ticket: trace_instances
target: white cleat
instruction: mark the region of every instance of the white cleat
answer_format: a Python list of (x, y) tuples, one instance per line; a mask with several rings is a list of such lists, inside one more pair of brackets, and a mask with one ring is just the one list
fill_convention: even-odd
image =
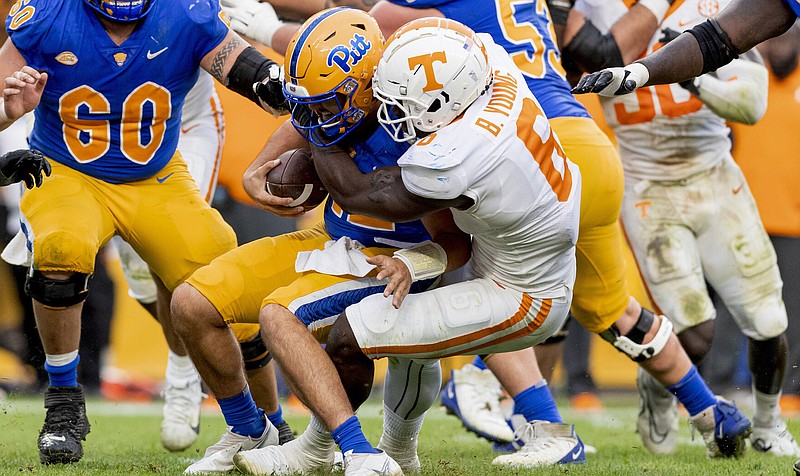
[(540, 421), (525, 422), (515, 430), (515, 438), (523, 443), (518, 452), (499, 456), (493, 460), (493, 464), (506, 466), (532, 468), (562, 464), (582, 464), (586, 462), (586, 453), (582, 442), (575, 432), (573, 425)]
[(344, 462), (345, 476), (402, 476), (403, 472), (398, 463), (382, 451), (378, 453), (355, 453), (351, 450), (344, 454)]
[(257, 438), (248, 437), (234, 433), (228, 428), (218, 442), (208, 448), (202, 458), (188, 467), (183, 473), (189, 475), (231, 472), (234, 468), (233, 458), (241, 451), (277, 445), (279, 440), (278, 431), (265, 417), (266, 427), (263, 434)]
[(468, 430), (493, 442), (500, 443), (509, 443), (513, 441), (513, 432), (506, 420), (500, 408), (500, 397), (502, 393), (502, 387), (497, 379), (489, 369), (482, 370), (470, 363), (458, 370), (452, 371), (450, 380), (441, 392), (441, 401), (449, 413), (456, 415)]
[(319, 470), (330, 471), (334, 464), (334, 446), (330, 444), (329, 448), (321, 448), (311, 447), (307, 439), (301, 436), (280, 446), (272, 446), (243, 451), (233, 456), (233, 462), (236, 468), (243, 473), (257, 475), (280, 475), (301, 474)]
[(789, 431), (784, 420), (778, 418), (773, 425), (767, 426), (760, 426), (754, 421), (750, 438), (753, 449), (757, 451), (772, 454), (778, 456), (789, 456), (800, 457), (800, 448)]
[(404, 473), (415, 473), (421, 471), (421, 465), (417, 451), (417, 439), (415, 438), (410, 446), (401, 450), (394, 450), (395, 446), (390, 443), (391, 440), (384, 435), (376, 448), (385, 452), (398, 463)]
[(639, 366), (637, 377), (637, 388), (639, 395), (639, 403), (640, 409), (636, 429), (646, 449), (655, 454), (670, 454), (674, 452), (677, 443), (678, 427), (677, 399), (659, 382)]
[(161, 425), (160, 440), (165, 449), (172, 451), (181, 451), (192, 445), (197, 439), (199, 432), (199, 425), (200, 407), (203, 396), (199, 374), (196, 379), (183, 386), (179, 387), (167, 382), (163, 391), (164, 400), (163, 413), (163, 419)]

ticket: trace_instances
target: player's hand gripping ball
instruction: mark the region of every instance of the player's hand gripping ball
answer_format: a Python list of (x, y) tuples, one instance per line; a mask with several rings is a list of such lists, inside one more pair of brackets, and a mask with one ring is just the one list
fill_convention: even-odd
[(267, 173), (266, 182), (266, 192), (279, 197), (288, 197), (296, 199), (288, 206), (293, 207), (302, 206), (307, 210), (313, 209), (325, 200), (328, 194), (322, 182), (316, 172), (309, 149), (295, 149), (283, 153), (278, 157), (281, 163)]

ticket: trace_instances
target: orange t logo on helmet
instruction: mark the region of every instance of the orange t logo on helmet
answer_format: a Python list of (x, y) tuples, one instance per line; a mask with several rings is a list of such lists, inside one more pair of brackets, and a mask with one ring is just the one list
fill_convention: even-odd
[(429, 54), (421, 55), (407, 58), (410, 70), (413, 71), (419, 66), (423, 67), (427, 82), (423, 89), (424, 92), (443, 88), (443, 84), (439, 83), (436, 79), (432, 64), (436, 61), (443, 63), (447, 62), (446, 56), (444, 51), (437, 51)]

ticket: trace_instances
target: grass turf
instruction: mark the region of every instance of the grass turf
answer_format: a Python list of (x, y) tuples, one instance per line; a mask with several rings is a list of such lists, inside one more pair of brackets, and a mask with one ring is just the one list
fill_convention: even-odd
[[(565, 419), (575, 424), (581, 439), (597, 448), (598, 454), (588, 455), (588, 464), (528, 470), (498, 468), (490, 463), (496, 454), (486, 442), (464, 431), (456, 418), (445, 414), (441, 407), (435, 406), (428, 414), (420, 437), (419, 452), (422, 463), (422, 475), (486, 476), (497, 475), (645, 475), (649, 476), (670, 475), (692, 476), (699, 475), (789, 475), (795, 458), (785, 457), (781, 458), (755, 453), (750, 448), (744, 458), (737, 460), (707, 460), (699, 433), (693, 442), (685, 418), (681, 419), (679, 445), (675, 454), (670, 456), (653, 456), (644, 450), (634, 430), (637, 407), (631, 398), (612, 399), (606, 400), (607, 408), (601, 414), (583, 415), (563, 410)], [(79, 463), (66, 466), (44, 466), (39, 463), (35, 444), (44, 414), (41, 398), (12, 397), (0, 404), (0, 475), (126, 475), (181, 474), (184, 468), (201, 456), (205, 447), (216, 442), (224, 427), (224, 421), (219, 413), (209, 412), (202, 416), (200, 437), (195, 445), (182, 453), (168, 453), (159, 444), (160, 403), (142, 405), (112, 403), (90, 399), (88, 411), (92, 429), (84, 445), (85, 455)], [(380, 403), (371, 402), (360, 411), (361, 422), (370, 441), (377, 443), (381, 429)], [(287, 412), (286, 418), (296, 431), (303, 431), (308, 418)], [(800, 426), (791, 421), (790, 428), (797, 435)]]

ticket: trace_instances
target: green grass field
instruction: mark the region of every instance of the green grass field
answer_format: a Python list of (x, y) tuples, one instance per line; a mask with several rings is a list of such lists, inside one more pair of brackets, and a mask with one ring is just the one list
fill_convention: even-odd
[[(428, 413), (420, 440), (419, 451), (424, 475), (584, 475), (643, 476), (674, 475), (689, 476), (712, 475), (790, 475), (794, 458), (777, 458), (749, 451), (741, 460), (706, 461), (700, 435), (692, 442), (686, 419), (682, 419), (678, 451), (673, 456), (652, 456), (643, 449), (633, 429), (636, 415), (635, 401), (626, 397), (620, 399), (606, 399), (607, 409), (600, 415), (578, 415), (567, 410), (563, 411), (565, 418), (574, 423), (583, 440), (597, 448), (598, 454), (590, 455), (586, 465), (527, 470), (512, 470), (493, 467), (491, 460), (495, 455), (486, 442), (464, 431), (457, 420), (437, 406)], [(92, 430), (84, 444), (85, 454), (80, 463), (68, 466), (45, 467), (39, 464), (36, 448), (36, 439), (44, 414), (41, 399), (29, 397), (19, 398), (11, 397), (0, 405), (0, 475), (131, 475), (178, 474), (204, 451), (205, 447), (215, 442), (223, 430), (224, 421), (218, 413), (205, 413), (201, 421), (202, 428), (198, 442), (191, 448), (181, 453), (169, 453), (159, 445), (160, 403), (144, 405), (112, 403), (96, 400), (87, 403)], [(359, 414), (370, 441), (377, 443), (381, 427), (380, 404), (370, 402)], [(287, 419), (296, 431), (301, 431), (307, 422), (307, 417), (288, 414)], [(790, 426), (794, 434), (800, 433), (800, 426), (792, 422)]]

